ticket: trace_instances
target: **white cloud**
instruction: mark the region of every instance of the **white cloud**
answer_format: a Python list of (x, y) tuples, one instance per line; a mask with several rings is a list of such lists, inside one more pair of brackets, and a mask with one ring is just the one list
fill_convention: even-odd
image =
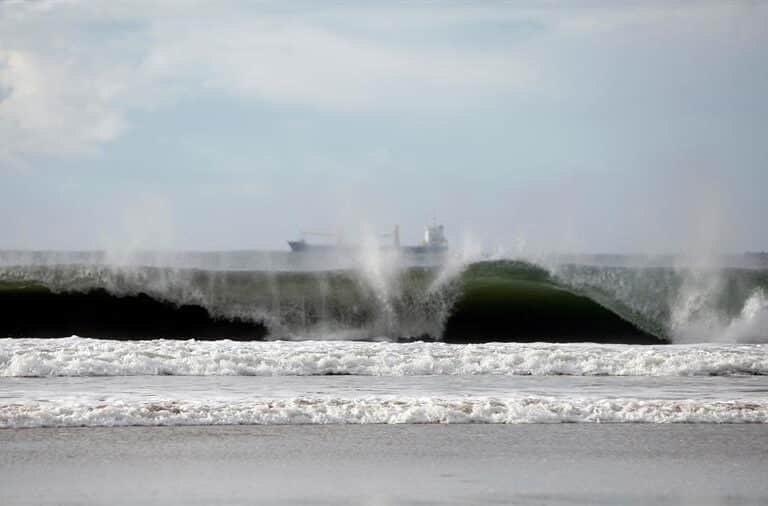
[[(529, 88), (537, 81), (533, 67), (515, 55), (448, 49), (389, 46), (323, 27), (288, 14), (262, 13), (247, 9), (237, 12), (208, 3), (189, 3), (181, 10), (176, 3), (144, 9), (140, 3), (93, 7), (92, 3), (67, 1), (4, 5), (0, 12), (0, 89), (6, 90), (0, 104), (0, 156), (4, 159), (32, 154), (58, 155), (88, 152), (117, 137), (126, 127), (126, 114), (134, 108), (151, 107), (201, 93), (219, 92), (262, 101), (321, 108), (357, 110), (459, 106), (465, 99)], [(119, 33), (111, 24), (131, 22), (130, 29)], [(95, 27), (103, 40), (92, 33)]]
[(1, 70), (0, 75), (0, 87), (6, 90), (0, 106), (0, 159), (27, 152), (48, 154), (77, 153), (89, 150), (94, 145), (114, 139), (124, 128), (122, 114), (113, 108), (112, 101), (118, 91), (110, 79), (92, 73), (84, 76), (83, 69), (76, 63), (56, 61), (39, 54), (17, 51), (0, 51)]
[[(443, 6), (399, 8), (387, 4), (371, 7), (349, 6), (318, 9), (314, 4), (291, 8), (279, 3), (176, 1), (93, 2), (73, 0), (0, 3), (0, 162), (32, 155), (64, 155), (92, 152), (127, 130), (130, 110), (155, 108), (181, 99), (214, 92), (246, 99), (321, 109), (352, 111), (450, 109), (503, 97), (537, 94), (562, 95), (569, 87), (569, 39), (588, 36), (597, 39), (651, 25), (676, 40), (678, 26), (705, 36), (725, 24), (723, 13), (744, 20), (743, 9), (720, 3), (638, 4), (628, 7), (597, 4), (587, 8), (538, 8)], [(479, 25), (503, 21), (539, 26), (536, 35), (512, 44), (475, 43), (473, 36)], [(654, 32), (639, 31), (636, 38), (654, 37)], [(745, 18), (765, 19), (764, 10)], [(400, 42), (398, 36), (408, 34), (409, 42)]]

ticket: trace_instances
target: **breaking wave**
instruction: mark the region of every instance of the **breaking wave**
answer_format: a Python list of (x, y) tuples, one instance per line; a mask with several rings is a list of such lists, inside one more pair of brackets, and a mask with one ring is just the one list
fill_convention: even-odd
[(435, 263), (409, 263), (380, 254), (347, 268), (322, 269), (313, 263), (308, 267), (289, 254), (276, 269), (253, 270), (251, 254), (241, 253), (221, 268), (198, 260), (176, 259), (181, 267), (164, 267), (144, 259), (146, 265), (110, 265), (89, 256), (81, 258), (55, 256), (22, 265), (17, 257), (0, 258), (0, 302), (14, 317), (0, 319), (0, 335), (19, 337), (60, 337), (74, 334), (102, 338), (371, 339), (408, 340), (429, 339), (458, 342), (519, 341), (580, 341), (649, 344), (661, 342), (768, 342), (768, 269), (686, 269), (667, 267), (610, 267), (561, 263), (545, 268), (528, 262), (504, 260), (483, 261), (461, 258)]
[(19, 377), (177, 375), (182, 376), (309, 376), (332, 375), (385, 376), (449, 375), (497, 375), (647, 376), (707, 376), (768, 375), (768, 345), (718, 345), (714, 344), (638, 346), (622, 345), (527, 343), (492, 343), (464, 345), (420, 342), (410, 343), (324, 341), (284, 342), (182, 341), (162, 340), (123, 342), (72, 337), (64, 339), (0, 339), (0, 377)]

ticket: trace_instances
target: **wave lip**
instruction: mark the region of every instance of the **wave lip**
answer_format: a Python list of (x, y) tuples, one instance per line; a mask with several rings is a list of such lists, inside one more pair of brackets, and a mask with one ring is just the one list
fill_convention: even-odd
[(142, 402), (134, 403), (118, 402), (94, 404), (58, 401), (27, 404), (0, 405), (0, 428), (74, 427), (81, 426), (149, 426), (228, 425), (360, 424), (462, 424), (475, 423), (498, 424), (549, 423), (768, 423), (768, 402), (671, 400), (603, 399), (557, 399), (542, 397), (508, 398), (473, 398), (449, 400), (433, 398), (375, 398), (350, 399), (297, 397), (285, 400), (264, 400), (236, 403), (213, 403), (184, 401)]
[(332, 375), (389, 376), (450, 375), (499, 375), (648, 376), (709, 376), (768, 375), (768, 345), (716, 345), (712, 344), (641, 346), (601, 344), (507, 343), (468, 344), (319, 341), (288, 342), (282, 341), (261, 342), (152, 340), (128, 342), (90, 339), (74, 337), (63, 339), (0, 339), (0, 377), (117, 376), (159, 375), (200, 376), (307, 376)]

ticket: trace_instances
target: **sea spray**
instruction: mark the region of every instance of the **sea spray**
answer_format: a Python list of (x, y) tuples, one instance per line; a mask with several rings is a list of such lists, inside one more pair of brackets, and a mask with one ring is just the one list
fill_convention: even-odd
[(765, 296), (765, 287), (747, 282), (743, 277), (727, 273), (723, 268), (702, 267), (685, 267), (676, 269), (682, 279), (680, 286), (670, 302), (670, 332), (675, 342), (768, 342), (768, 303)]
[(768, 298), (764, 289), (760, 288), (754, 291), (745, 303), (739, 315), (729, 320), (722, 329), (721, 333), (723, 342), (742, 342), (747, 343), (768, 342)]
[(382, 249), (377, 238), (369, 231), (365, 232), (362, 247), (357, 252), (358, 265), (356, 270), (362, 283), (361, 288), (365, 291), (369, 291), (376, 303), (374, 320), (369, 325), (369, 329), (375, 334), (386, 336), (394, 335), (398, 330), (398, 315), (395, 308), (396, 299), (402, 292), (400, 274), (402, 268), (400, 251), (396, 249)]
[(706, 265), (686, 265), (681, 263), (673, 267), (642, 266), (622, 267), (606, 267), (560, 264), (552, 268), (553, 276), (560, 282), (579, 293), (584, 294), (647, 331), (679, 343), (702, 342), (768, 342), (768, 318), (764, 295), (768, 282), (768, 272), (756, 269), (713, 267)]

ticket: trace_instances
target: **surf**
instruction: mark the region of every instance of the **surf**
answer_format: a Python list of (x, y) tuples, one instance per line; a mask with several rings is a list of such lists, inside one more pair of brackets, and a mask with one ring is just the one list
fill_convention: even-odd
[[(759, 269), (726, 269), (717, 271), (717, 283), (692, 283), (690, 273), (667, 267), (610, 267), (565, 263), (547, 266), (524, 260), (461, 260), (445, 265), (402, 264), (398, 258), (377, 252), (353, 267), (306, 265), (287, 255), (288, 262), (272, 270), (247, 268), (264, 265), (263, 257), (243, 252), (236, 257), (240, 268), (232, 268), (232, 260), (222, 268), (211, 268), (212, 262), (194, 254), (174, 258), (179, 267), (168, 267), (145, 257), (140, 264), (111, 264), (92, 255), (78, 257), (79, 262), (59, 263), (67, 257), (52, 257), (54, 261), (21, 263), (17, 257), (0, 265), (0, 302), (11, 317), (0, 320), (0, 335), (11, 337), (60, 337), (72, 335), (117, 339), (177, 338), (254, 340), (275, 339), (341, 339), (407, 341), (421, 340), (463, 343), (498, 341), (602, 342), (607, 343), (652, 344), (679, 340), (686, 330), (705, 341), (729, 335), (732, 341), (761, 342), (766, 312), (764, 292), (768, 284), (768, 273)], [(720, 336), (709, 335), (700, 328), (715, 319)]]

